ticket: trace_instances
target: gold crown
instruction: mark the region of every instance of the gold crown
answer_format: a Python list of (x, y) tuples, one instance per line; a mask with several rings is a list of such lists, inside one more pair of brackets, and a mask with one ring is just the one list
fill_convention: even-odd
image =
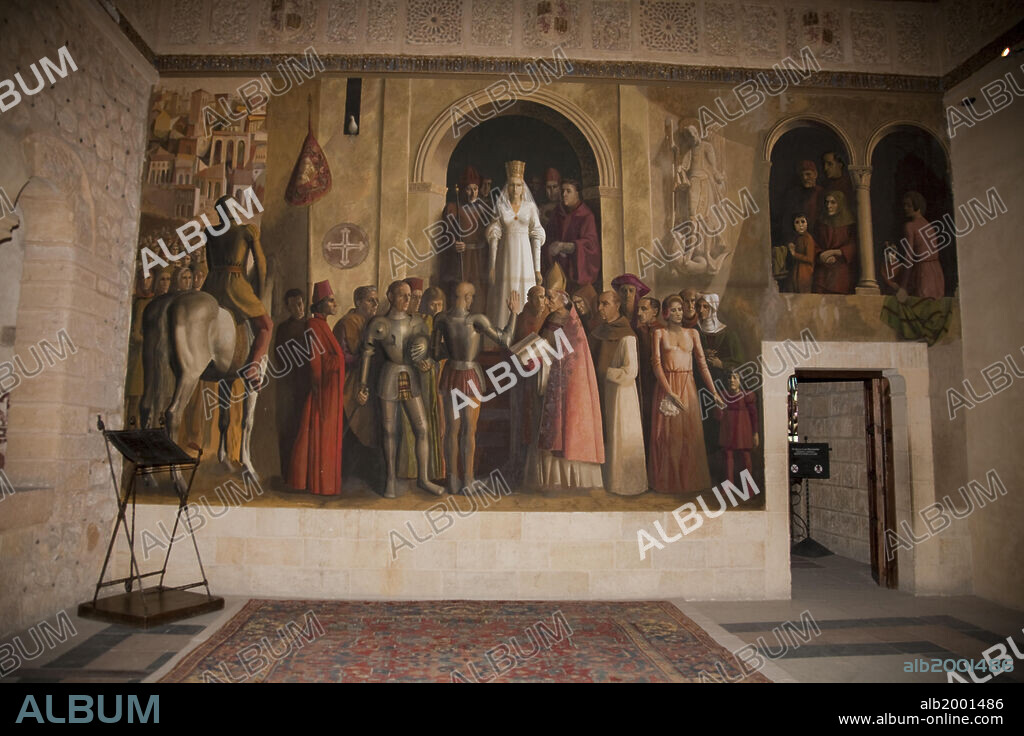
[(523, 179), (525, 170), (525, 162), (519, 161), (510, 161), (505, 164), (507, 179), (512, 179), (514, 178)]

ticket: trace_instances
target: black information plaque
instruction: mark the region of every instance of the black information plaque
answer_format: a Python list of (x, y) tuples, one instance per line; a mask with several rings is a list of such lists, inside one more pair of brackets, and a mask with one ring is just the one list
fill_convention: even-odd
[(826, 479), (830, 477), (829, 458), (829, 445), (825, 443), (789, 443), (789, 474), (791, 478)]

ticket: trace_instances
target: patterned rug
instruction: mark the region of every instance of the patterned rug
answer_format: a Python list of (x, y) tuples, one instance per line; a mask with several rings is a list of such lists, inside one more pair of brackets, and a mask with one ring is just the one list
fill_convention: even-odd
[(450, 601), (401, 602), (251, 600), (225, 625), (185, 657), (160, 682), (675, 682), (724, 681), (771, 682), (758, 672), (744, 679), (732, 654), (668, 602)]

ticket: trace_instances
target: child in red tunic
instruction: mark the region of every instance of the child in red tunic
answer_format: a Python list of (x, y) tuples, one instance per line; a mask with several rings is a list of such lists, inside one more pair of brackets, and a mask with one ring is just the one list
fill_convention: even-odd
[[(751, 450), (759, 445), (757, 404), (755, 395), (742, 389), (739, 376), (735, 371), (728, 374), (728, 389), (723, 391), (722, 397), (726, 405), (724, 409), (715, 408), (715, 415), (720, 423), (719, 446), (724, 458), (725, 478), (734, 484), (739, 484), (739, 474), (742, 470), (751, 468)], [(735, 467), (739, 459), (739, 468)]]
[(811, 293), (813, 281), (814, 261), (817, 250), (816, 242), (808, 231), (808, 223), (806, 215), (799, 213), (794, 215), (793, 220), (794, 239), (788, 245), (788, 250), (793, 262), (793, 267), (790, 274), (790, 291), (796, 293)]

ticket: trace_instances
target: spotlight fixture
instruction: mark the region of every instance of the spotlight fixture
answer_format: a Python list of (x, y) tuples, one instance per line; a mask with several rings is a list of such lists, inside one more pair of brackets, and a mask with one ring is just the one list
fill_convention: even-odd
[(1010, 55), (1011, 51), (1010, 47), (1005, 47), (1003, 51), (1001, 53), (1001, 57), (1006, 57)]

